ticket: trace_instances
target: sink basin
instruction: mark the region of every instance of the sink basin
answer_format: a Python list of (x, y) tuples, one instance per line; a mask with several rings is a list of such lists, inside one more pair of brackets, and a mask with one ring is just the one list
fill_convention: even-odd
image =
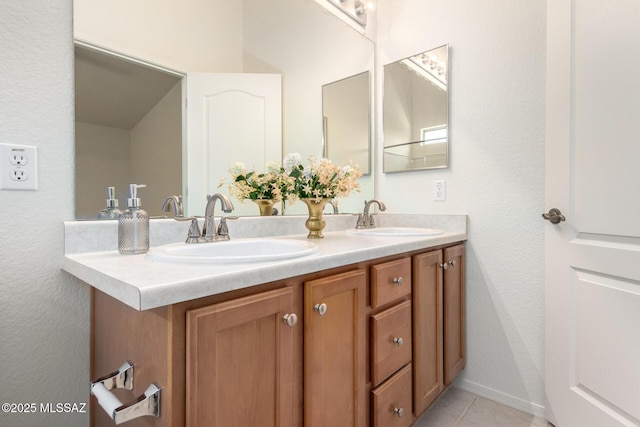
[(401, 237), (409, 237), (432, 236), (440, 235), (444, 232), (438, 229), (414, 227), (376, 227), (378, 228), (364, 229), (349, 229), (345, 232), (350, 235), (367, 236), (378, 236)]
[(306, 241), (290, 239), (255, 238), (255, 239), (234, 239), (227, 241), (200, 243), (191, 244), (183, 243), (170, 244), (151, 248), (147, 254), (148, 258), (153, 261), (195, 264), (225, 264), (270, 261), (295, 258), (305, 256), (317, 252), (318, 248), (315, 244)]

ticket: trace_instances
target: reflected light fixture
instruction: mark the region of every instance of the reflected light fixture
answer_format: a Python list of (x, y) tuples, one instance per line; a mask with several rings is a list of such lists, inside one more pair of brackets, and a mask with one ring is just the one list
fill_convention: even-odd
[(439, 60), (439, 58), (430, 56), (427, 52), (422, 54), (416, 55), (403, 60), (402, 61), (406, 66), (433, 83), (435, 85), (446, 91), (447, 89), (447, 64)]
[(325, 0), (364, 28), (367, 22), (367, 13), (376, 9), (376, 0)]

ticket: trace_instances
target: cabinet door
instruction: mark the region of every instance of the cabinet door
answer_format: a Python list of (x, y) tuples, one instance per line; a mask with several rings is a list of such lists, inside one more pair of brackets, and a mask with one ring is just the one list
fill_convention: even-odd
[(442, 302), (443, 294), (442, 251), (438, 250), (414, 256), (413, 261), (413, 359), (414, 379), (414, 412), (417, 417), (429, 406), (444, 389), (443, 378), (443, 325)]
[(305, 427), (334, 426), (363, 427), (366, 422), (366, 382), (365, 321), (364, 310), (365, 306), (366, 272), (361, 269), (316, 280), (305, 282), (304, 337), (304, 421)]
[(293, 360), (293, 328), (283, 320), (284, 316), (291, 314), (295, 305), (292, 288), (288, 287), (188, 311), (187, 315), (187, 359), (186, 426), (231, 427), (236, 426), (293, 427), (293, 388), (295, 382)]
[(465, 365), (465, 317), (464, 313), (465, 305), (465, 272), (464, 245), (459, 245), (444, 249), (444, 262), (447, 267), (444, 271), (443, 311), (444, 317), (444, 382), (447, 386), (461, 371)]

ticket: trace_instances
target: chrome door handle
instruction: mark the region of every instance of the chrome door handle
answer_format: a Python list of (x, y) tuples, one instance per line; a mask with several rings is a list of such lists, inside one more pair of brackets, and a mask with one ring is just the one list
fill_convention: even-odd
[(561, 222), (566, 220), (565, 216), (563, 215), (562, 214), (560, 210), (556, 208), (553, 208), (547, 213), (542, 214), (542, 217), (546, 220), (550, 221), (553, 224), (558, 224)]

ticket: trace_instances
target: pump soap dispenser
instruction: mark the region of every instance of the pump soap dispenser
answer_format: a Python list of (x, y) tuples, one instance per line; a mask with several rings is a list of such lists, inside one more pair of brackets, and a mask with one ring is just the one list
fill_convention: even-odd
[(128, 200), (128, 209), (120, 214), (119, 218), (118, 237), (118, 249), (121, 254), (135, 254), (146, 253), (149, 248), (149, 217), (147, 212), (141, 209), (141, 199), (137, 197), (137, 189), (146, 187), (146, 185), (130, 184), (130, 197)]
[(115, 187), (107, 187), (108, 195), (108, 199), (106, 199), (106, 207), (99, 212), (97, 217), (100, 219), (117, 219), (121, 212), (118, 207), (118, 201), (115, 197)]

